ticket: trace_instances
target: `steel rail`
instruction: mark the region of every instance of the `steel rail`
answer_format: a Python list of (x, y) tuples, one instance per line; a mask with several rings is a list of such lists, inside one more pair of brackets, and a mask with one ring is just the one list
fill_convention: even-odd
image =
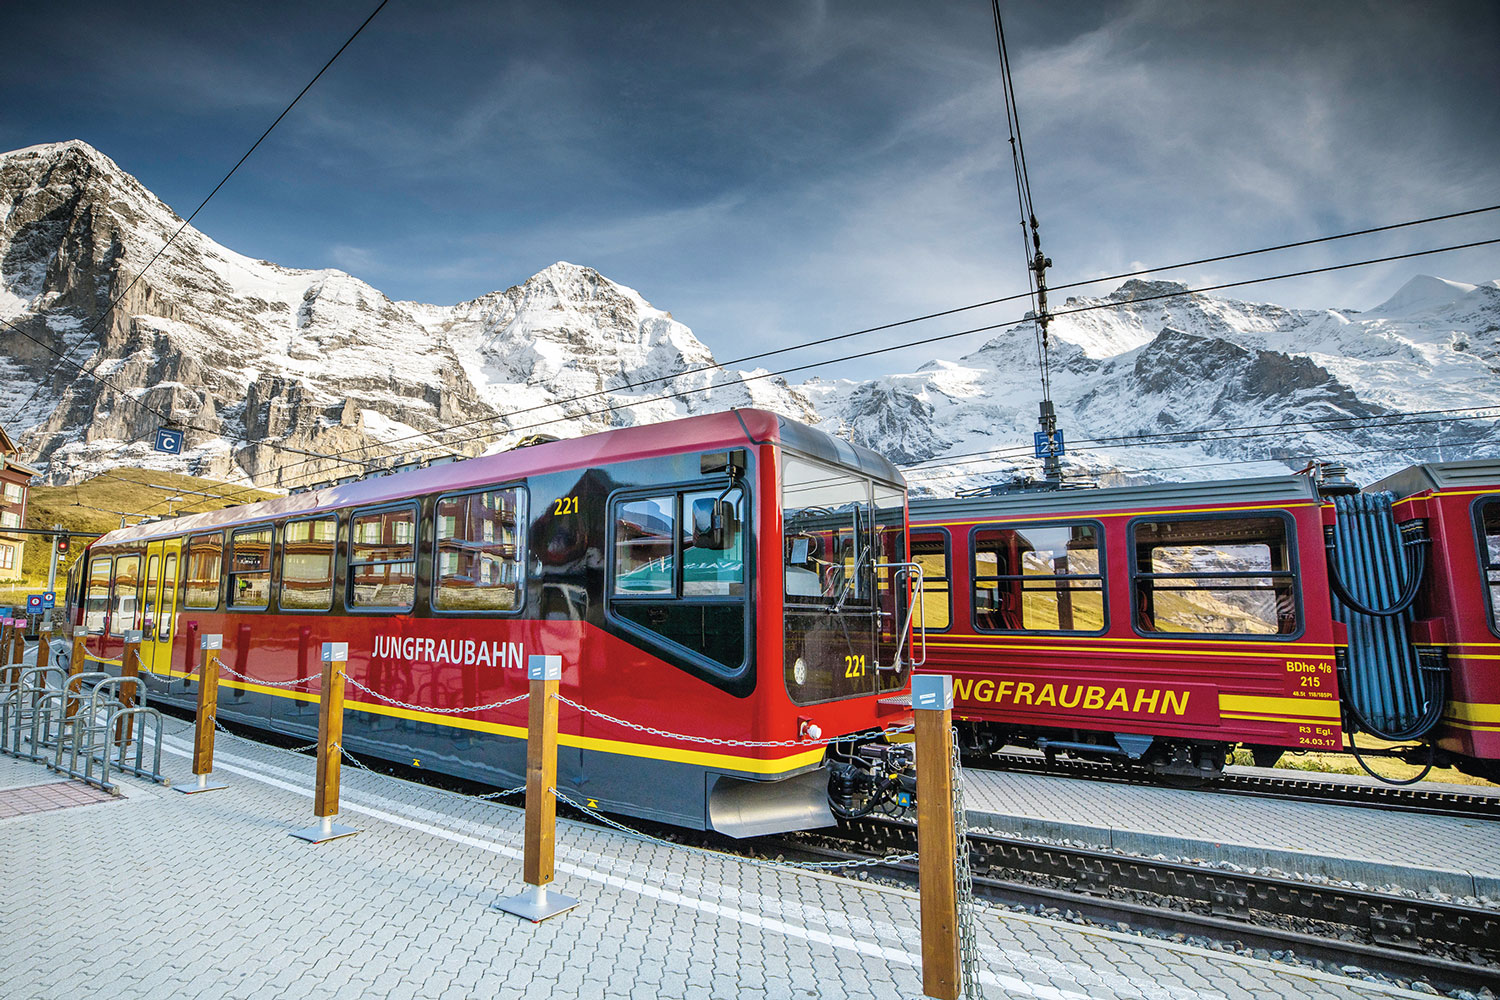
[[(1071, 910), (1091, 920), (1207, 937), (1248, 947), (1293, 951), (1296, 955), (1405, 978), (1424, 978), (1445, 988), (1474, 990), (1500, 983), (1500, 910), (1306, 881), (1219, 870), (1195, 865), (971, 832), (970, 845), (976, 891), (996, 902)], [(839, 833), (824, 831), (789, 836), (778, 850), (834, 857), (870, 855), (914, 848), (916, 832), (913, 825), (883, 818), (846, 822)], [(1328, 935), (1265, 923), (1265, 916), (1308, 922), (1313, 927), (1330, 929)], [(1465, 950), (1472, 962), (1430, 953), (1433, 941)], [(881, 867), (914, 876), (914, 865)], [(1339, 931), (1351, 931), (1369, 940), (1341, 940)], [(1046, 880), (1040, 885), (1017, 880), (1015, 875)]]
[(1500, 819), (1500, 793), (1421, 790), (1406, 786), (1371, 785), (1306, 778), (1278, 777), (1228, 772), (1199, 786), (1176, 786), (1153, 781), (1149, 775), (1127, 771), (1117, 765), (1073, 759), (1047, 761), (1044, 757), (1019, 754), (1001, 754), (965, 759), (965, 766), (977, 770), (999, 770), (1168, 788), (1186, 788), (1205, 793), (1292, 800), (1324, 804), (1379, 808), (1388, 810), (1461, 818), (1492, 820)]

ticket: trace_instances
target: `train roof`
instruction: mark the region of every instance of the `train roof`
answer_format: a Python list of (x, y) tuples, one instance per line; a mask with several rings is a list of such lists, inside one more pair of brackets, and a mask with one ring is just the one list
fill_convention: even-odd
[(656, 457), (685, 451), (740, 447), (775, 442), (812, 457), (852, 467), (868, 475), (904, 487), (903, 474), (882, 455), (768, 411), (746, 408), (606, 431), (400, 473), (369, 478), (335, 486), (217, 510), (138, 524), (108, 532), (92, 544), (107, 546), (280, 519), (336, 508), (378, 505), (418, 495), (470, 489), (546, 473), (589, 467), (595, 463)]
[(1383, 479), (1366, 488), (1364, 492), (1389, 491), (1402, 498), (1433, 490), (1486, 489), (1500, 489), (1500, 459), (1491, 458), (1421, 464), (1410, 467)]
[(1226, 504), (1274, 504), (1320, 500), (1316, 487), (1308, 476), (1289, 475), (1263, 478), (1169, 483), (1077, 490), (1034, 491), (969, 498), (915, 498), (908, 502), (912, 523), (993, 517), (1162, 509)]

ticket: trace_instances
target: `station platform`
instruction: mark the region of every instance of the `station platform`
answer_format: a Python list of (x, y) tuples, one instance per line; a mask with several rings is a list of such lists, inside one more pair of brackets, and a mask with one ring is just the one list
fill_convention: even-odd
[[(1019, 836), (1063, 840), (1140, 855), (1198, 859), (1360, 883), (1500, 901), (1500, 821), (1422, 814), (1350, 805), (1304, 802), (1137, 784), (968, 768), (965, 773), (965, 799), (971, 826)], [(1297, 779), (1374, 783), (1374, 779), (1296, 771)], [(1268, 769), (1235, 768), (1239, 773), (1288, 775)], [(1432, 784), (1425, 787), (1476, 792), (1476, 787)]]
[[(59, 780), (42, 766), (0, 757), (0, 801), (27, 801), (0, 822), (0, 963), (6, 1000), (54, 1000), (78, 996), (156, 998), (457, 1000), (464, 998), (901, 998), (921, 997), (917, 896), (907, 891), (701, 852), (560, 820), (556, 889), (581, 900), (574, 910), (536, 925), (490, 908), (490, 903), (519, 891), (523, 812), (345, 766), (340, 822), (356, 826), (358, 835), (314, 846), (287, 835), (311, 822), (312, 759), (221, 735), (214, 774), (230, 787), (194, 796), (124, 777), (121, 796), (60, 804), (35, 789)], [(986, 997), (1092, 1000), (1421, 997), (1384, 984), (986, 908), (977, 923)], [(176, 782), (190, 782), (185, 733), (169, 738), (168, 774)]]

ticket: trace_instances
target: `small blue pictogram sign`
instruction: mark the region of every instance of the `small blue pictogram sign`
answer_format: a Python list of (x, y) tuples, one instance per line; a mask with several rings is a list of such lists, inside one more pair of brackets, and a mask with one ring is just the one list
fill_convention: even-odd
[(1064, 433), (1059, 430), (1054, 432), (1050, 437), (1042, 431), (1034, 432), (1034, 455), (1038, 458), (1043, 458), (1051, 456), (1060, 456), (1065, 454)]
[(48, 591), (41, 594), (42, 609), (51, 609), (55, 608), (56, 602), (56, 595), (55, 591)]
[(32, 594), (27, 596), (27, 609), (28, 613), (36, 614), (42, 612), (43, 608), (43, 595), (39, 594)]
[(180, 454), (182, 449), (183, 431), (167, 428), (159, 428), (156, 433), (154, 444), (154, 450), (171, 454)]

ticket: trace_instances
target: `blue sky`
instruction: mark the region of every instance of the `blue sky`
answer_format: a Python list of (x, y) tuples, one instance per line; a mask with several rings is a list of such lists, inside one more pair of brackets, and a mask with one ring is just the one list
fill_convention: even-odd
[[(989, 7), (984, 2), (538, 3), (393, 1), (196, 220), (200, 229), (236, 251), (297, 267), (343, 267), (394, 297), (449, 304), (517, 283), (559, 258), (595, 267), (686, 322), (721, 358), (1018, 292), (1025, 280)], [(1492, 3), (1004, 3), (1035, 200), (1055, 283), (1500, 202), (1500, 7)], [(80, 137), (107, 153), (181, 213), (190, 211), (372, 7), (374, 3), (59, 3), (9, 8), (7, 57), (0, 65), (0, 149)], [(1500, 252), (1491, 249), (1246, 289), (1232, 294), (1290, 305), (1370, 308), (1418, 271), (1473, 282), (1500, 277)], [(1497, 235), (1496, 216), (1173, 275), (1200, 285)], [(914, 367), (932, 356), (921, 348), (826, 374), (868, 374)], [(933, 326), (928, 333), (1012, 318), (1009, 307)], [(983, 337), (949, 343), (945, 357), (972, 351)]]

